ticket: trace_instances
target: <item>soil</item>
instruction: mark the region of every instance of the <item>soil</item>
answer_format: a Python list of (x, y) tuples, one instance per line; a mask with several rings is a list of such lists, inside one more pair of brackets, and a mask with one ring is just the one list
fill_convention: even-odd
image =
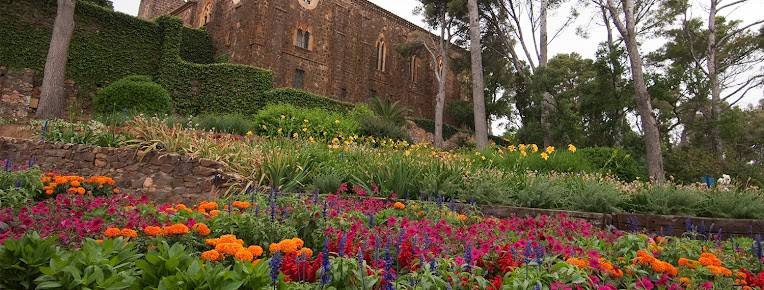
[(0, 137), (6, 137), (26, 139), (32, 139), (35, 135), (33, 131), (26, 125), (12, 124), (8, 124), (4, 125), (0, 125)]

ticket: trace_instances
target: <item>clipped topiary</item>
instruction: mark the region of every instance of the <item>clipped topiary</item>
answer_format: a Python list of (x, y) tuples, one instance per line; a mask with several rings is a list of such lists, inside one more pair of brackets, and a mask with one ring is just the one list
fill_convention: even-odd
[(98, 91), (93, 100), (93, 107), (95, 112), (103, 114), (108, 113), (126, 111), (137, 113), (156, 114), (163, 114), (171, 112), (171, 100), (168, 92), (160, 85), (153, 82), (149, 76), (132, 75), (123, 78)]

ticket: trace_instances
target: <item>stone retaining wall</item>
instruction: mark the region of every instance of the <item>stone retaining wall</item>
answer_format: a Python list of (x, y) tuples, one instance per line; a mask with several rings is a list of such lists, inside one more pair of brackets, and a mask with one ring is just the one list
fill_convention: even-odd
[(157, 202), (191, 202), (203, 199), (215, 198), (234, 177), (223, 172), (224, 163), (205, 159), (198, 159), (176, 154), (163, 154), (151, 152), (141, 156), (134, 149), (124, 148), (108, 148), (88, 145), (47, 143), (40, 141), (0, 137), (0, 160), (10, 160), (16, 164), (31, 162), (46, 171), (51, 171), (61, 174), (71, 174), (85, 176), (105, 175), (114, 178), (125, 192), (137, 194), (145, 194)]

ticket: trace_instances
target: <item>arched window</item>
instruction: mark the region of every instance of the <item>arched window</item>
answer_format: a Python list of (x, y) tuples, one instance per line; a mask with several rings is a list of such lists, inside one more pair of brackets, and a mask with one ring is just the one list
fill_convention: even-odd
[(309, 49), (310, 39), (310, 33), (307, 29), (299, 28), (297, 30), (296, 37), (295, 46), (305, 49)]
[(385, 71), (386, 65), (386, 44), (384, 40), (385, 39), (380, 38), (377, 42), (376, 46), (377, 52), (377, 70), (381, 71)]
[(416, 82), (417, 76), (417, 60), (416, 55), (412, 55), (410, 61), (410, 72), (411, 82), (414, 83)]

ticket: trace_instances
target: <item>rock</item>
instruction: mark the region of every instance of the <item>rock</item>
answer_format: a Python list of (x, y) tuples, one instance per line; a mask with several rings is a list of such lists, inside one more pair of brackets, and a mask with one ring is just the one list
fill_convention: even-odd
[(95, 167), (100, 167), (98, 168), (106, 167), (108, 164), (107, 160), (103, 159), (96, 159), (94, 163)]

